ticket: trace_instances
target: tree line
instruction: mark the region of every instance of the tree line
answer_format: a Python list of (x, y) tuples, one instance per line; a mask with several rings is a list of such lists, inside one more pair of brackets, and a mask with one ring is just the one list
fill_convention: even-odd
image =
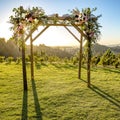
[[(76, 51), (76, 50), (74, 51), (73, 49), (73, 52), (69, 52), (65, 49), (62, 49), (58, 47), (52, 47), (46, 46), (43, 44), (38, 45), (34, 46), (34, 50), (33, 53), (35, 57), (35, 58), (39, 58), (39, 60), (41, 59), (41, 62), (43, 58), (45, 61), (47, 57), (48, 58), (49, 56), (51, 62), (53, 59), (53, 62), (55, 58), (56, 59), (58, 60), (58, 58), (61, 59), (63, 58), (68, 59), (72, 57)], [(10, 62), (14, 60), (18, 62), (19, 60), (20, 62), (21, 56), (21, 49), (13, 39), (8, 39), (10, 40), (6, 41), (5, 38), (0, 38), (0, 62), (7, 61), (9, 61)], [(30, 45), (26, 45), (26, 60), (29, 61), (30, 59)], [(40, 58), (38, 57), (42, 57)], [(45, 58), (44, 57), (45, 55)]]
[(17, 45), (11, 40), (6, 41), (5, 38), (0, 38), (0, 56), (4, 56), (5, 58), (10, 57), (12, 57), (16, 59), (16, 58), (21, 56), (21, 53)]
[[(6, 41), (5, 39), (6, 38), (0, 38), (0, 56), (4, 56), (5, 58), (9, 57), (13, 57), (15, 60), (17, 57), (21, 57), (21, 49), (15, 42), (15, 40), (8, 39), (10, 40)], [(65, 58), (65, 57), (69, 58), (74, 55), (75, 51), (73, 52), (68, 52), (68, 51), (64, 49), (64, 50), (58, 47), (50, 47), (43, 45), (45, 44), (42, 44), (34, 46), (34, 50), (33, 52), (38, 55), (42, 53), (40, 52), (44, 52), (49, 56), (57, 56), (61, 58)], [(26, 54), (29, 55), (30, 53), (30, 45), (26, 45)]]
[[(78, 64), (79, 58), (79, 49), (77, 48), (72, 48), (72, 47), (67, 49), (67, 47), (52, 47), (46, 46), (43, 44), (41, 44), (37, 46), (34, 46), (34, 60), (36, 64), (42, 64), (47, 61), (51, 62), (50, 63), (54, 62), (58, 62), (62, 61), (66, 63), (68, 62), (72, 62), (74, 65), (77, 64)], [(15, 60), (17, 64), (21, 62), (21, 51), (14, 41), (10, 39), (11, 40), (6, 41), (5, 38), (0, 38), (0, 62), (4, 62), (6, 60), (9, 64), (10, 62)], [(105, 52), (101, 52), (96, 54), (93, 53), (95, 53), (95, 49), (92, 49), (92, 55), (91, 62), (92, 66), (102, 65), (105, 66), (115, 66), (113, 67), (118, 68), (120, 65), (120, 53), (115, 54), (109, 47)], [(29, 62), (30, 60), (30, 46), (28, 45), (26, 45), (26, 61)], [(87, 60), (87, 56), (85, 48), (84, 47), (84, 51), (82, 55), (82, 64), (86, 64)]]
[[(93, 66), (102, 65), (103, 67), (110, 66), (115, 66), (113, 67), (118, 68), (120, 65), (120, 53), (115, 54), (109, 47), (106, 51), (98, 54), (99, 53), (95, 54), (92, 54), (91, 58), (91, 65)], [(82, 55), (82, 65), (86, 64), (87, 60), (87, 57), (85, 49)], [(74, 64), (78, 63), (79, 56), (79, 52), (78, 54), (77, 52), (73, 58), (73, 62)], [(95, 51), (93, 49), (93, 52), (92, 53)]]

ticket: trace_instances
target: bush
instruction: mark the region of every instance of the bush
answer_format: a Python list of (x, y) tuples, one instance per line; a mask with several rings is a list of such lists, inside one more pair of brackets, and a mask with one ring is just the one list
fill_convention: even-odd
[(21, 58), (19, 56), (16, 60), (16, 64), (20, 64), (21, 60)]
[(3, 63), (5, 61), (5, 57), (4, 56), (0, 56), (0, 63)]
[(13, 57), (8, 57), (6, 60), (7, 64), (12, 64), (10, 63), (15, 60), (14, 59)]
[(73, 57), (72, 59), (73, 65), (77, 64), (78, 62), (78, 58), (77, 57)]
[(35, 67), (38, 69), (42, 68), (41, 67), (41, 63), (39, 62), (35, 62)]
[(119, 61), (115, 62), (115, 68), (119, 68), (118, 67), (120, 63), (118, 62)]

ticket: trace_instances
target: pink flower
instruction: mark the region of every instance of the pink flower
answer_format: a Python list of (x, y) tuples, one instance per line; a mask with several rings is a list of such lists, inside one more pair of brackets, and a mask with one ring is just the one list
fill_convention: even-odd
[(18, 31), (23, 29), (23, 24), (19, 24), (18, 27)]
[(89, 36), (89, 37), (93, 37), (94, 36), (94, 32), (91, 32)]
[(33, 18), (31, 17), (27, 20), (30, 22), (34, 21), (33, 20)]

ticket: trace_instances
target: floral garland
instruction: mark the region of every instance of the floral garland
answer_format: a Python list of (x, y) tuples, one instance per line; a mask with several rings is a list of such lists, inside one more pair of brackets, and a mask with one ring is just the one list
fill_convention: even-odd
[[(10, 17), (10, 21), (14, 26), (13, 28), (16, 34), (17, 32), (18, 36), (20, 36), (25, 33), (25, 31), (27, 28), (28, 27), (39, 22), (41, 22), (42, 25), (51, 23), (56, 24), (61, 22), (60, 17), (59, 18), (58, 14), (54, 14), (50, 16), (45, 15), (45, 13), (43, 9), (42, 8), (34, 7), (32, 9), (24, 10), (22, 6), (21, 6), (17, 9), (13, 8), (13, 12), (15, 12), (15, 16), (14, 17), (12, 16)], [(62, 16), (62, 22), (66, 24), (68, 23), (69, 24), (73, 23), (75, 24), (79, 24), (80, 29), (82, 30), (87, 37), (88, 38), (93, 40), (94, 42), (97, 39), (100, 33), (100, 29), (99, 31), (100, 26), (98, 22), (97, 21), (100, 16), (96, 16), (91, 13), (97, 9), (95, 8), (91, 10), (90, 8), (85, 8), (87, 9), (83, 9), (81, 13), (78, 9), (72, 9), (74, 10), (70, 12), (73, 14), (67, 14)], [(68, 22), (65, 22), (66, 21)]]

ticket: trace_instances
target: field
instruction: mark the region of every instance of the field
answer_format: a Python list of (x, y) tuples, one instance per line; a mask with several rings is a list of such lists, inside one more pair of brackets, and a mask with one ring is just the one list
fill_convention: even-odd
[(58, 120), (120, 120), (120, 69), (109, 68), (97, 67), (92, 68), (91, 73), (91, 84), (92, 82), (91, 88), (87, 88), (86, 74), (86, 70), (84, 66), (82, 69), (82, 79), (80, 80), (77, 78), (78, 68), (70, 64), (47, 64), (40, 67), (40, 69), (35, 69), (35, 80), (31, 81), (30, 76), (30, 67), (28, 64), (27, 67), (28, 91), (26, 92), (23, 91), (23, 83), (22, 76), (21, 65), (17, 65), (13, 62), (11, 65), (7, 65), (1, 62), (0, 67), (0, 120)]

